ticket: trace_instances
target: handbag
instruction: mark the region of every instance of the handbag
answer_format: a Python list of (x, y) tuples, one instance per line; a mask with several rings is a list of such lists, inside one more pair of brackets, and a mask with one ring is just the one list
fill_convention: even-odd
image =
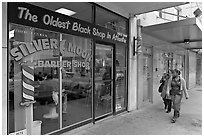
[(158, 91), (160, 94), (163, 90), (163, 87), (165, 82), (161, 83), (158, 89)]

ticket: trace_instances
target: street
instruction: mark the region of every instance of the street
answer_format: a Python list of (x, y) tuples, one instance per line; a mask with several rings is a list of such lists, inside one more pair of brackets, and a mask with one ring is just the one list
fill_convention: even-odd
[(138, 110), (123, 113), (115, 117), (110, 117), (104, 120), (97, 122), (94, 126), (93, 124), (89, 124), (71, 131), (63, 133), (63, 135), (202, 135), (202, 86), (198, 86), (188, 91), (190, 97), (187, 101), (184, 97), (182, 100), (181, 111), (181, 115), (179, 119), (178, 119), (176, 123), (170, 123), (170, 119), (173, 115), (173, 109), (170, 113), (166, 113), (164, 109), (163, 103), (159, 97), (155, 98), (158, 100), (152, 104), (148, 104), (148, 106)]

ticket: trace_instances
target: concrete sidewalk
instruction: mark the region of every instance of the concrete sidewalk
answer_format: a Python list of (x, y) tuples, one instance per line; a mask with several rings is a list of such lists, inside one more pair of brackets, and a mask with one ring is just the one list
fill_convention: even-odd
[(124, 113), (114, 117), (110, 117), (102, 121), (97, 122), (95, 125), (91, 124), (84, 126), (62, 134), (63, 135), (202, 135), (202, 86), (189, 90), (190, 97), (187, 101), (184, 97), (182, 101), (181, 111), (181, 115), (176, 123), (170, 123), (170, 119), (173, 114), (173, 110), (170, 114), (165, 113), (164, 107), (161, 99), (157, 98), (157, 101), (154, 102), (154, 104), (150, 104), (146, 107), (142, 109)]

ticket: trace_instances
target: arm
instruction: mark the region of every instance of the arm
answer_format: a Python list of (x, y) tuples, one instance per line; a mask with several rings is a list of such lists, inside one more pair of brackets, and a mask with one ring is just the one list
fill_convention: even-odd
[(182, 86), (186, 99), (190, 98), (189, 97), (189, 95), (187, 91), (186, 85), (186, 81), (182, 78)]
[(168, 80), (166, 93), (168, 97), (170, 94), (171, 84), (172, 78), (171, 76)]

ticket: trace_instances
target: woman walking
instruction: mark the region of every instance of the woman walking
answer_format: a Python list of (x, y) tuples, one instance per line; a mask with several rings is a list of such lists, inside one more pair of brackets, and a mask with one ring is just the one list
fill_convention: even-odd
[(171, 120), (172, 124), (173, 122), (174, 124), (180, 115), (181, 100), (182, 100), (183, 95), (184, 93), (187, 100), (189, 97), (186, 87), (186, 83), (184, 79), (180, 75), (180, 71), (176, 69), (173, 70), (172, 78), (170, 78), (168, 83), (167, 90), (167, 95), (170, 94), (173, 104), (174, 114), (172, 119)]
[(168, 81), (171, 76), (171, 71), (167, 72), (169, 73), (164, 73), (164, 74), (161, 79), (160, 82), (161, 83), (163, 84), (162, 89), (161, 96), (164, 102), (166, 113), (167, 113), (171, 112), (171, 108), (172, 104), (171, 98), (168, 94), (167, 96), (167, 89)]

